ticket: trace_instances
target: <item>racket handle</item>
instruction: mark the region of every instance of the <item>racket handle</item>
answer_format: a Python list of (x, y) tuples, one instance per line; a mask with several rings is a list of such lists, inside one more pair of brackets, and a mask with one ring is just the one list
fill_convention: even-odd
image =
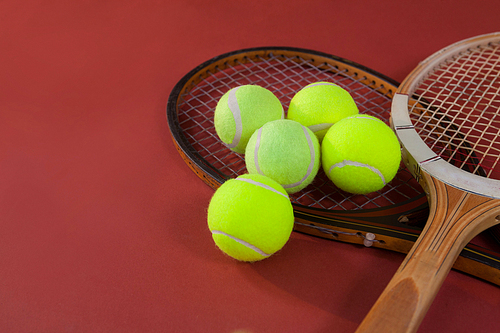
[(434, 266), (432, 258), (426, 258), (430, 254), (424, 254), (413, 257), (410, 261), (404, 263), (405, 267), (397, 272), (356, 331), (357, 332), (416, 332), (433, 300), (449, 271), (448, 267), (438, 270), (432, 269), (428, 266)]
[[(463, 248), (475, 235), (498, 222), (500, 211), (500, 205), (498, 200), (464, 192), (427, 176), (427, 185), (431, 194), (429, 219), (423, 231), (394, 276), (361, 324), (355, 332), (416, 332), (426, 313), (459, 254)], [(440, 207), (435, 207), (438, 202)]]

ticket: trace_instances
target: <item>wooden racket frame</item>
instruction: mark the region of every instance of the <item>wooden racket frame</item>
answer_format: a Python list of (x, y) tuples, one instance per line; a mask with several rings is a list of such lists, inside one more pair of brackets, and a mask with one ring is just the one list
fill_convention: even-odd
[(468, 49), (491, 42), (500, 42), (500, 32), (467, 39), (451, 45), (430, 56), (416, 67), (402, 83), (393, 99), (391, 118), (392, 125), (402, 144), (404, 162), (428, 195), (430, 204), (430, 215), (423, 231), (392, 279), (359, 327), (357, 332), (415, 332), (418, 328), (455, 261), (463, 247), (477, 234), (490, 227), (500, 223), (500, 180), (486, 178), (462, 170), (445, 161), (430, 149), (419, 136), (410, 119), (408, 108), (410, 99), (415, 89), (427, 76), (431, 72), (446, 60)]
[[(428, 207), (426, 195), (423, 193), (407, 201), (390, 207), (349, 211), (320, 209), (294, 204), (295, 224), (294, 230), (300, 232), (328, 239), (357, 244), (363, 244), (407, 254), (423, 229), (417, 225), (428, 217)], [(197, 176), (213, 189), (217, 189), (228, 177), (205, 160), (192, 146), (182, 132), (177, 115), (177, 108), (183, 94), (214, 72), (231, 66), (235, 62), (242, 63), (247, 59), (268, 57), (270, 53), (285, 55), (291, 57), (299, 56), (312, 61), (320, 67), (324, 64), (334, 65), (341, 70), (359, 77), (366, 85), (376, 87), (392, 98), (398, 86), (397, 82), (360, 64), (329, 54), (303, 49), (287, 47), (262, 47), (235, 51), (220, 55), (201, 64), (189, 72), (176, 84), (171, 93), (167, 105), (167, 118), (172, 138), (176, 148), (185, 162)], [(454, 265), (454, 269), (467, 273), (500, 286), (500, 254), (470, 243), (463, 251)]]

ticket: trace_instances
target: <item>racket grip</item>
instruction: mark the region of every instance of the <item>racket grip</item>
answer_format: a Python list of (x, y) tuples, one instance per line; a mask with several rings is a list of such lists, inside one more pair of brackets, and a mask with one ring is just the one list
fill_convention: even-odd
[(425, 315), (447, 275), (456, 257), (454, 257), (446, 267), (440, 265), (441, 269), (435, 270), (436, 261), (430, 253), (423, 253), (412, 257), (409, 261), (404, 262), (385, 289), (359, 327), (356, 332), (416, 332)]
[(458, 256), (467, 243), (478, 233), (499, 222), (500, 216), (500, 201), (490, 198), (471, 193), (464, 192), (455, 187), (443, 183), (425, 174), (430, 196), (430, 215), (424, 229), (405, 259), (383, 292), (361, 324), (356, 332), (392, 332), (397, 333), (408, 332), (416, 332), (426, 313)]

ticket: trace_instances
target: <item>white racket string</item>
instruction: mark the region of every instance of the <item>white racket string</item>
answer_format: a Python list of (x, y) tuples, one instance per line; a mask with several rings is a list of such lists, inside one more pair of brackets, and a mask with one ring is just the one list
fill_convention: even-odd
[(464, 170), (493, 179), (500, 179), (500, 171), (498, 167), (500, 158), (500, 47), (498, 43), (491, 43), (468, 50), (455, 56), (437, 68), (422, 81), (414, 91), (409, 94), (414, 97), (410, 102), (410, 116), (417, 131), (426, 144), (437, 154), (448, 162)]

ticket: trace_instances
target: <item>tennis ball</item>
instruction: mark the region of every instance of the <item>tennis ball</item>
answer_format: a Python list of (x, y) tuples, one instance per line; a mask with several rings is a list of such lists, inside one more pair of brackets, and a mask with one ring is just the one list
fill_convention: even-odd
[(254, 133), (251, 137), (248, 143), (245, 154), (245, 161), (248, 172), (253, 173), (261, 174), (271, 178), (281, 184), (289, 194), (297, 192), (304, 188), (311, 183), (317, 174), (320, 164), (320, 146), (317, 138), (311, 130), (297, 122), (286, 119), (281, 119), (267, 123)]
[(246, 174), (225, 182), (217, 189), (210, 202), (208, 209), (208, 225), (217, 246), (228, 255), (238, 260), (251, 262), (261, 260), (270, 256), (282, 248), (288, 240), (292, 231), (294, 222), (293, 209), (287, 193), (278, 183), (267, 177), (256, 174)]
[(390, 127), (376, 117), (363, 114), (345, 118), (339, 121), (328, 130), (322, 142), (322, 163), (324, 171), (336, 186), (345, 191), (356, 194), (367, 194), (381, 189), (394, 178), (398, 170), (401, 159), (401, 153), (399, 141)]
[(321, 142), (328, 129), (335, 123), (341, 119), (359, 113), (357, 106), (351, 95), (344, 89), (334, 83), (326, 82), (317, 82), (307, 85), (295, 94), (291, 101), (288, 109), (287, 118), (298, 122), (312, 130), (318, 138), (319, 142)]
[(250, 137), (255, 131), (266, 123), (273, 120), (284, 118), (284, 111), (281, 103), (277, 97), (270, 91), (262, 87), (255, 85), (243, 85), (231, 89), (223, 95), (217, 103), (214, 115), (214, 122), (216, 133), (224, 144), (229, 148), (238, 153), (244, 153), (248, 141)]

